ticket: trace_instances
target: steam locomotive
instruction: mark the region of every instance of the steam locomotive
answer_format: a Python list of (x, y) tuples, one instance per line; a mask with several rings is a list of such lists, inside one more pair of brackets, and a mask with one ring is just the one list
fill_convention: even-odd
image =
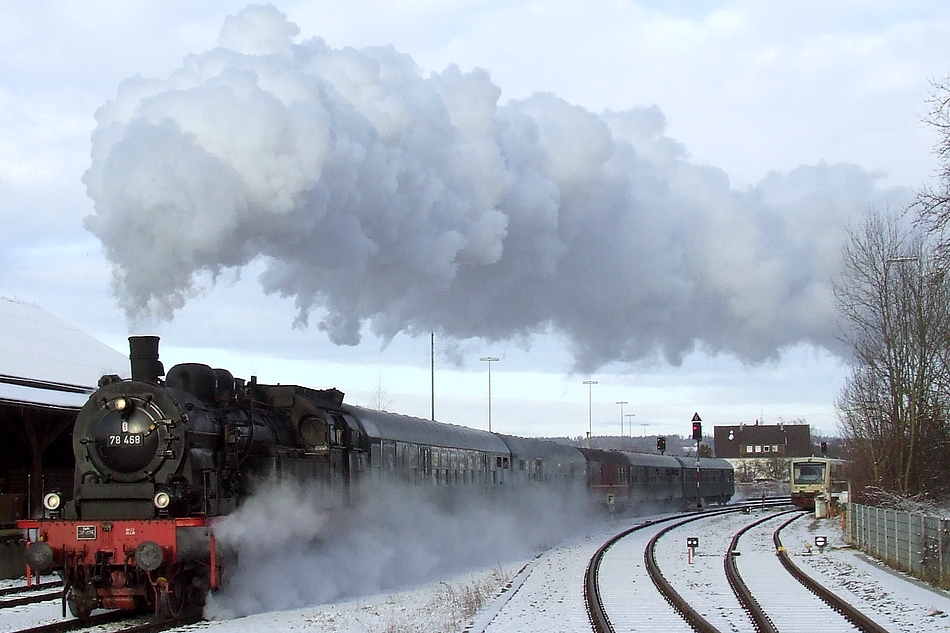
[(222, 560), (215, 542), (213, 519), (232, 512), (250, 494), (256, 481), (292, 478), (337, 492), (351, 503), (360, 503), (352, 492), (360, 483), (396, 478), (407, 485), (440, 487), (463, 494), (502, 491), (524, 486), (580, 487), (611, 510), (626, 510), (641, 502), (671, 502), (689, 505), (728, 501), (734, 493), (733, 467), (723, 460), (703, 459), (696, 465), (674, 457), (582, 449), (544, 441), (510, 436), (344, 404), (343, 393), (335, 389), (317, 390), (295, 385), (268, 385), (236, 378), (228, 371), (194, 363), (174, 365), (166, 375), (158, 354), (159, 337), (130, 337), (131, 380), (105, 375), (78, 415), (72, 432), (76, 466), (72, 499), (66, 502), (58, 491), (44, 495), (45, 517), (17, 522), (28, 534), (27, 573), (55, 570), (64, 578), (64, 605), (74, 616), (86, 619), (94, 608), (151, 610), (173, 618), (189, 605), (201, 605), (207, 592), (222, 585)]

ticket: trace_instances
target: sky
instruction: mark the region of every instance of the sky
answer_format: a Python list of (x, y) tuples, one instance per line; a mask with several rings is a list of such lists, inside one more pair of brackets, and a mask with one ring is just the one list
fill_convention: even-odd
[(847, 232), (869, 208), (900, 209), (934, 173), (934, 132), (921, 122), (935, 82), (950, 74), (950, 10), (941, 2), (685, 2), (671, 8), (656, 2), (357, 1), (353, 2), (208, 2), (0, 3), (0, 296), (33, 302), (124, 353), (129, 334), (160, 334), (164, 363), (205, 362), (260, 381), (338, 387), (355, 403), (426, 417), (431, 413), (430, 333), (435, 332), (435, 413), (439, 420), (486, 428), (490, 369), (492, 430), (532, 436), (619, 435), (687, 434), (694, 412), (708, 425), (804, 420), (823, 433), (835, 433), (834, 400), (849, 371), (830, 292)]

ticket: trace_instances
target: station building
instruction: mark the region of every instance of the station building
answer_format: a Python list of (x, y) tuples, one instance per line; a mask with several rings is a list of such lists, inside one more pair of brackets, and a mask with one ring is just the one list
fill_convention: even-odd
[(71, 430), (77, 413), (104, 374), (128, 375), (128, 361), (125, 356), (36, 305), (0, 297), (0, 536), (10, 529), (15, 520), (26, 517), (40, 508), (43, 494), (54, 489), (71, 496), (74, 463)]
[(727, 459), (735, 467), (737, 480), (747, 483), (755, 481), (788, 481), (788, 465), (791, 458), (813, 455), (813, 449), (809, 424), (786, 424), (766, 425), (757, 423), (714, 427), (714, 438), (717, 457)]

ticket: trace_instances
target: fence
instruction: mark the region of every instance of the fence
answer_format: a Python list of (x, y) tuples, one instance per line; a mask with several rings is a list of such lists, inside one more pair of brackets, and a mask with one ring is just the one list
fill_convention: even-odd
[(950, 520), (912, 513), (854, 504), (848, 504), (848, 539), (849, 543), (890, 566), (946, 588), (950, 588)]

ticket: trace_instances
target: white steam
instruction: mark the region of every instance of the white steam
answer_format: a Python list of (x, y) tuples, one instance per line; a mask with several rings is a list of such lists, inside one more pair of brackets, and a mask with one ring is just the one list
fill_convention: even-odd
[(198, 279), (261, 260), (267, 264), (260, 281), (264, 291), (295, 298), (298, 325), (305, 326), (312, 313), (335, 344), (357, 344), (363, 325), (386, 340), (397, 334), (436, 331), (451, 337), (499, 340), (551, 329), (568, 335), (580, 368), (659, 355), (675, 363), (697, 346), (755, 361), (776, 356), (786, 346), (806, 342), (838, 350), (831, 285), (850, 220), (886, 197), (875, 189), (876, 176), (852, 165), (801, 167), (788, 174), (772, 174), (747, 192), (734, 191), (720, 169), (691, 163), (684, 147), (664, 135), (665, 118), (656, 106), (598, 115), (546, 93), (500, 105), (500, 90), (482, 69), (465, 73), (455, 66), (424, 77), (412, 59), (390, 47), (334, 50), (317, 38), (294, 42), (299, 30), (271, 5), (251, 6), (226, 20), (216, 49), (187, 57), (181, 68), (164, 80), (135, 77), (122, 83), (115, 99), (98, 110), (92, 163), (83, 180), (96, 208), (85, 224), (101, 241), (114, 266), (117, 293), (130, 318), (145, 312), (169, 319), (197, 291)]
[(456, 573), (527, 558), (577, 532), (592, 519), (586, 496), (547, 489), (522, 490), (490, 497), (473, 489), (461, 490), (455, 504), (442, 496), (449, 488), (411, 488), (400, 485), (383, 485), (363, 492), (356, 503), (344, 505), (336, 493), (312, 485), (304, 486), (285, 482), (265, 488), (250, 498), (239, 511), (222, 519), (214, 528), (220, 549), (232, 552), (225, 574), (228, 583), (221, 591), (209, 595), (205, 615), (218, 620), (260, 612), (295, 608), (403, 588)]

